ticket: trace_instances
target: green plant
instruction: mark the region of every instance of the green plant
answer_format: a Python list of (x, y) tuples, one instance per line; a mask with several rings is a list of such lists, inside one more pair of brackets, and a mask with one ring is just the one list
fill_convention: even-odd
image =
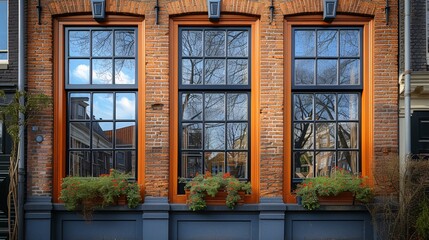
[(420, 211), (418, 215), (418, 217), (416, 221), (416, 230), (418, 234), (421, 239), (429, 239), (429, 201), (428, 199), (425, 195), (420, 203)]
[(207, 205), (205, 199), (206, 196), (214, 197), (219, 191), (223, 191), (227, 192), (226, 201), (226, 206), (233, 209), (237, 203), (241, 198), (238, 191), (243, 191), (247, 194), (250, 194), (251, 190), (251, 186), (249, 182), (243, 182), (232, 176), (228, 173), (219, 173), (213, 176), (210, 172), (206, 172), (204, 175), (200, 174), (196, 176), (189, 181), (181, 177), (180, 182), (184, 183), (186, 182), (184, 189), (189, 191), (189, 197), (187, 201), (188, 206), (190, 210), (196, 211), (205, 209)]
[(371, 200), (372, 196), (372, 189), (365, 184), (365, 179), (359, 176), (354, 175), (346, 170), (340, 168), (336, 168), (331, 177), (327, 176), (320, 176), (318, 177), (305, 179), (302, 183), (298, 185), (297, 189), (295, 191), (296, 195), (301, 197), (302, 202), (302, 206), (307, 209), (312, 210), (317, 209), (320, 205), (318, 200), (318, 196), (335, 196), (342, 192), (348, 191), (353, 193), (356, 200), (363, 202), (367, 202)]
[(128, 203), (128, 207), (135, 208), (141, 200), (140, 189), (139, 185), (135, 182), (129, 182), (130, 175), (119, 172), (117, 170), (111, 169), (110, 174), (101, 175), (100, 177), (78, 177), (70, 176), (63, 179), (61, 195), (60, 198), (64, 203), (67, 210), (72, 211), (80, 209), (85, 217), (89, 217), (94, 209), (114, 204), (120, 195), (125, 195)]

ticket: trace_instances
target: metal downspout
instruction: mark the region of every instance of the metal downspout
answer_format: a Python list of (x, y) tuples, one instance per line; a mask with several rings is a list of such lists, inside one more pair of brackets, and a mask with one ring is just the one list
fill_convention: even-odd
[[(17, 215), (18, 223), (18, 240), (24, 240), (24, 206), (25, 184), (25, 153), (24, 140), (25, 142), (24, 132), (25, 130), (23, 125), (21, 123), (19, 131), (20, 137), (18, 157), (18, 217)], [(19, 0), (18, 7), (18, 61), (18, 91), (23, 92), (25, 89), (25, 71), (26, 73), (25, 64), (25, 4), (25, 0)], [(24, 103), (24, 99), (22, 96), (20, 99), (20, 104), (23, 105)], [(24, 116), (21, 112), (20, 117), (20, 121), (24, 121)]]

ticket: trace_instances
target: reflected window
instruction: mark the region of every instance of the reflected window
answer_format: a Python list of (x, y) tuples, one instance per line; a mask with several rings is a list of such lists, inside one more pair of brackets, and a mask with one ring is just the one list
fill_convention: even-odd
[(360, 112), (362, 85), (362, 29), (341, 27), (337, 28), (319, 28), (297, 27), (293, 29), (293, 48), (292, 63), (293, 67), (292, 100), (292, 124), (292, 155), (293, 159), (292, 164), (293, 184), (299, 183), (303, 179), (318, 176), (329, 176), (336, 166), (356, 173), (360, 171)]
[(67, 112), (67, 158), (67, 174), (75, 176), (97, 176), (108, 173), (113, 168), (136, 176), (137, 136), (137, 88), (136, 79), (137, 75), (136, 68), (137, 61), (136, 52), (136, 28), (79, 28), (71, 27), (66, 29), (66, 70)]
[(0, 0), (0, 62), (8, 60), (8, 1), (6, 0)]
[[(223, 172), (229, 172), (236, 177), (245, 180), (249, 180), (250, 127), (250, 60), (249, 56), (250, 48), (250, 28), (202, 28), (184, 27), (179, 29), (179, 125), (180, 136), (179, 147), (179, 177), (191, 178), (206, 171), (214, 173)], [(179, 185), (179, 193), (183, 190)]]

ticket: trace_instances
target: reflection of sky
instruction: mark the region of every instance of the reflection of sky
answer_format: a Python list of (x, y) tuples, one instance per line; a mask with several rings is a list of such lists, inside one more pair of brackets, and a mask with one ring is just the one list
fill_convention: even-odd
[(89, 84), (89, 60), (77, 60), (74, 59), (69, 61), (69, 83), (72, 84)]
[(95, 119), (100, 120), (104, 120), (113, 119), (113, 94), (94, 94), (93, 97), (93, 114)]
[(118, 93), (116, 96), (116, 119), (135, 119), (135, 94), (133, 93)]
[(0, 1), (0, 50), (6, 50), (7, 48), (8, 33), (7, 28), (8, 21), (7, 18), (7, 7), (8, 1)]

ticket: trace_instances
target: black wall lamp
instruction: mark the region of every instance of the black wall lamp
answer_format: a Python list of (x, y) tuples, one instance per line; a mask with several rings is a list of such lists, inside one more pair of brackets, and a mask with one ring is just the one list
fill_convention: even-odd
[(221, 1), (222, 0), (207, 0), (208, 16), (209, 20), (214, 21), (219, 21), (220, 17)]
[(91, 6), (93, 18), (97, 21), (103, 21), (105, 18), (105, 0), (91, 0)]
[(336, 12), (338, 3), (338, 0), (323, 0), (323, 20), (326, 21), (332, 21), (334, 20), (336, 16)]

